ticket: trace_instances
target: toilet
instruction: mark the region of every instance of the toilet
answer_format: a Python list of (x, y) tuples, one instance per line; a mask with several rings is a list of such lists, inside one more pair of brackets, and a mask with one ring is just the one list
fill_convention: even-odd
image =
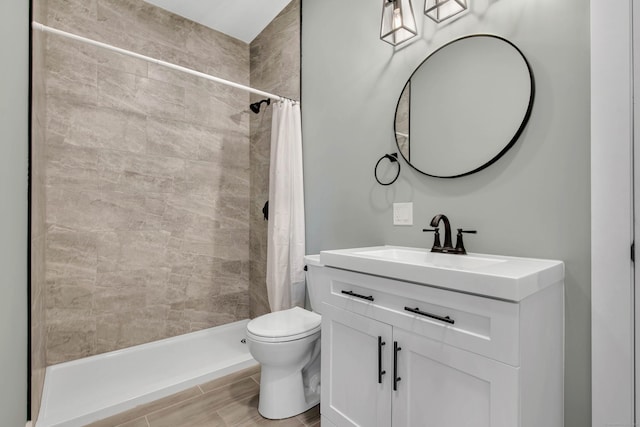
[(260, 390), (258, 410), (263, 417), (270, 419), (282, 419), (297, 415), (318, 404), (320, 400), (320, 339), (321, 317), (317, 311), (320, 301), (317, 288), (319, 276), (323, 275), (318, 255), (305, 256), (307, 267), (306, 281), (309, 298), (313, 312), (297, 307), (263, 315), (248, 322), (246, 332), (248, 348), (253, 357), (261, 364)]

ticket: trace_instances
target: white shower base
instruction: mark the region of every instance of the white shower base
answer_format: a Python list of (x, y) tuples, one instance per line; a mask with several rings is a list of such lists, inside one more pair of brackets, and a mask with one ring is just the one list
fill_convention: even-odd
[(175, 337), (47, 367), (40, 414), (35, 427), (78, 427), (178, 392), (191, 387), (258, 364), (250, 354), (247, 345), (241, 342), (245, 337), (247, 319), (237, 322)]

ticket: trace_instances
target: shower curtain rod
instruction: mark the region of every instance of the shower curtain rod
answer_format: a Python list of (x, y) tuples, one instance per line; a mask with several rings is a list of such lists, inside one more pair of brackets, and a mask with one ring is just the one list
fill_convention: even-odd
[(75, 40), (133, 57), (170, 68), (179, 71), (219, 83), (273, 99), (274, 100), (279, 100), (288, 99), (283, 97), (236, 83), (231, 81), (216, 77), (175, 64), (140, 54), (87, 38), (70, 33), (47, 26), (33, 20), (32, 25), (33, 29), (57, 35)]

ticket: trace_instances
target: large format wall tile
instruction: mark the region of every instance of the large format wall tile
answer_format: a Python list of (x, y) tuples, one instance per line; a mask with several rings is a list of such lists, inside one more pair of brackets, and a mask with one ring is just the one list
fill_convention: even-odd
[(147, 117), (143, 114), (138, 114), (111, 108), (70, 104), (63, 118), (64, 135), (63, 143), (68, 146), (87, 147), (102, 149), (109, 149), (139, 153), (144, 152), (146, 135)]
[[(46, 289), (38, 300), (46, 314), (46, 361), (51, 364), (135, 345), (249, 317), (249, 232), (250, 181), (248, 93), (136, 59), (61, 38), (49, 37), (46, 54), (46, 115), (39, 119), (46, 125), (46, 154), (42, 181), (46, 210), (46, 243), (42, 251), (46, 258), (43, 279)], [(49, 0), (48, 23), (64, 30), (245, 84), (249, 82), (249, 45), (199, 25), (138, 0)]]
[(76, 41), (69, 41), (50, 35), (47, 39), (46, 68), (46, 92), (48, 97), (55, 96), (78, 103), (95, 105), (97, 101), (98, 66), (95, 60), (95, 47)]
[(98, 67), (97, 72), (98, 105), (123, 111), (143, 114), (154, 117), (185, 120), (185, 88), (168, 83), (125, 72), (121, 72), (105, 67)]
[[(37, 419), (45, 366), (246, 318), (269, 310), (264, 285), (264, 261), (266, 257), (266, 224), (259, 215), (268, 186), (270, 111), (255, 130), (247, 93), (143, 61), (62, 38), (36, 33), (34, 40), (32, 223), (32, 417)], [(298, 4), (288, 7), (252, 46), (251, 64), (248, 45), (139, 1), (127, 0), (35, 0), (34, 15), (38, 22), (244, 84), (251, 80), (254, 86), (297, 98), (299, 47), (284, 46), (299, 37)], [(285, 49), (285, 54), (269, 59), (269, 49)], [(258, 280), (249, 293), (249, 274)], [(249, 141), (249, 119), (252, 123), (251, 147)], [(285, 82), (295, 90), (282, 88)]]
[[(42, 130), (33, 154), (37, 157), (33, 201), (38, 208), (33, 247), (34, 264), (41, 267), (41, 274), (32, 273), (40, 284), (34, 291), (31, 308), (39, 314), (32, 324), (34, 349), (43, 363), (57, 363), (227, 323), (269, 311), (264, 282), (266, 254), (266, 225), (260, 211), (268, 195), (269, 144), (271, 108), (256, 116), (247, 107), (257, 99), (246, 92), (123, 55), (48, 35), (39, 42), (42, 52), (40, 100), (35, 131)], [(138, 0), (48, 0), (47, 7), (36, 10), (48, 25), (183, 66), (293, 98), (299, 99), (299, 0), (294, 0), (250, 46)]]

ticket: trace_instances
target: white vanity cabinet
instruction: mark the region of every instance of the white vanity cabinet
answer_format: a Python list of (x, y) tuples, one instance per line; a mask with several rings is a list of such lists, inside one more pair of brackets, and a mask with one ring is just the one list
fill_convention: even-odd
[[(391, 425), (391, 389), (389, 379), (391, 371), (387, 365), (390, 358), (389, 349), (392, 345), (392, 327), (387, 324), (353, 313), (324, 304), (323, 311), (322, 338), (322, 366), (327, 366), (328, 372), (322, 371), (322, 383), (321, 412), (338, 426), (357, 426), (382, 427)], [(385, 361), (386, 375), (379, 370), (378, 351), (380, 346), (380, 358)], [(328, 352), (325, 345), (329, 346)]]
[(563, 392), (564, 292), (562, 280), (544, 286), (519, 301), (509, 301), (324, 266), (326, 271), (322, 309), (322, 386), (321, 411), (324, 423), (337, 426), (388, 427), (563, 427)]
[(401, 379), (392, 395), (392, 426), (483, 427), (505, 427), (518, 425), (518, 368), (512, 367), (489, 358), (455, 348), (401, 329), (396, 327), (393, 332), (393, 339), (401, 349), (397, 357), (397, 374)]

